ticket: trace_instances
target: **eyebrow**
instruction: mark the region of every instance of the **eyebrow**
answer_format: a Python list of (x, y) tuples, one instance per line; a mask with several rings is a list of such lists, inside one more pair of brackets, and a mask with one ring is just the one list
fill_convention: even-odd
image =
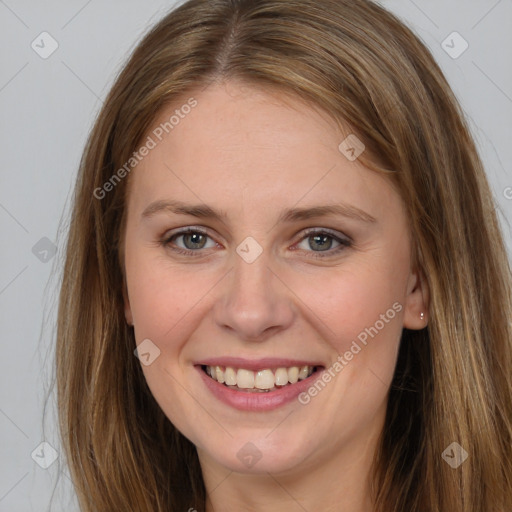
[[(332, 215), (345, 217), (369, 223), (377, 223), (376, 218), (364, 211), (354, 206), (346, 204), (339, 203), (334, 204), (300, 208), (295, 208), (284, 210), (280, 215), (277, 222), (294, 222)], [(199, 218), (207, 218), (223, 222), (227, 217), (226, 213), (222, 211), (217, 211), (205, 204), (196, 204), (194, 205), (175, 200), (159, 200), (150, 204), (141, 214), (141, 219), (149, 218), (159, 213), (170, 213), (193, 216)]]

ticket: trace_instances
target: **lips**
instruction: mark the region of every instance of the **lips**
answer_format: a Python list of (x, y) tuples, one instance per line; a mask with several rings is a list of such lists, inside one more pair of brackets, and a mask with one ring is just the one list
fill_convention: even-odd
[(267, 358), (256, 360), (228, 357), (230, 358), (217, 358), (199, 361), (195, 365), (205, 386), (220, 401), (237, 409), (247, 411), (265, 411), (274, 409), (292, 401), (303, 391), (307, 389), (326, 367), (319, 362), (302, 360)]
[(322, 367), (324, 366), (322, 362), (318, 360), (302, 360), (290, 358), (270, 358), (248, 359), (237, 357), (220, 357), (216, 358), (210, 358), (198, 361), (194, 364), (197, 366), (215, 366), (239, 368), (256, 371), (272, 368), (276, 368), (283, 367), (287, 368), (296, 366), (298, 367), (309, 366), (313, 367), (318, 366)]

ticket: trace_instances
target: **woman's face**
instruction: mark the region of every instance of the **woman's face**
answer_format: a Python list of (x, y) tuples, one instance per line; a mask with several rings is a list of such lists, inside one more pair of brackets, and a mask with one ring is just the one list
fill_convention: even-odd
[(231, 82), (195, 92), (162, 111), (144, 142), (148, 149), (140, 151), (141, 161), (132, 172), (125, 237), (126, 317), (134, 328), (144, 374), (154, 397), (170, 421), (196, 445), (202, 463), (240, 472), (267, 472), (287, 474), (324, 464), (351, 453), (365, 458), (383, 427), (388, 391), (395, 366), (402, 328), (422, 329), (421, 311), (425, 311), (420, 278), (411, 264), (410, 237), (402, 201), (386, 177), (364, 168), (356, 157), (362, 148), (352, 136), (347, 142), (332, 120), (298, 100)]

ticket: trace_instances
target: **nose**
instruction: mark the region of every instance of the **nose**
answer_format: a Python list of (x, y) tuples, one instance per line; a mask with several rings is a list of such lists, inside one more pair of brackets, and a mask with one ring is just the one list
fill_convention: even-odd
[(234, 267), (223, 282), (221, 294), (214, 307), (214, 316), (216, 324), (225, 330), (229, 330), (241, 340), (256, 342), (263, 341), (289, 327), (293, 323), (294, 311), (292, 297), (293, 295), (277, 274), (270, 266), (270, 262), (267, 256), (268, 251), (264, 251), (254, 262), (249, 263), (236, 253), (233, 255)]

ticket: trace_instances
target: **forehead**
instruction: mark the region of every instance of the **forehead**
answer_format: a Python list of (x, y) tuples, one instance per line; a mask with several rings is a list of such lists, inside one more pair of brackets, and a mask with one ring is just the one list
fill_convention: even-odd
[[(356, 160), (351, 162), (339, 149), (340, 144), (347, 136), (329, 116), (299, 99), (283, 93), (235, 83), (211, 85), (204, 90), (197, 90), (161, 110), (148, 132), (155, 145), (131, 173), (130, 203), (139, 210), (150, 201), (171, 198), (221, 205), (226, 209), (231, 205), (265, 208), (311, 202), (332, 203), (348, 198), (357, 201), (360, 208), (367, 208), (378, 214), (388, 199), (393, 199), (386, 188), (389, 184), (383, 176), (367, 169)], [(375, 193), (381, 196), (381, 202), (375, 202)]]

